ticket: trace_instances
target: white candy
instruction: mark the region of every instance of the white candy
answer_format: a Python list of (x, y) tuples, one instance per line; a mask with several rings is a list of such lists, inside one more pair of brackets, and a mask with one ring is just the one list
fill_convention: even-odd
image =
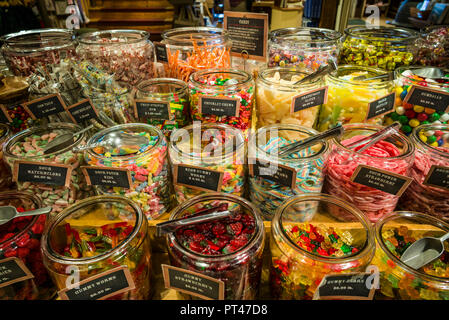
[(431, 130), (427, 130), (429, 131), (425, 131), (424, 134), (426, 136), (430, 136), (434, 135), (435, 131)]
[(405, 110), (404, 107), (400, 106), (398, 108), (397, 106), (396, 113), (400, 115), (401, 115), (405, 114)]
[(436, 125), (441, 124), (442, 124), (442, 122), (438, 120), (435, 121), (431, 124), (438, 124)]
[(449, 119), (449, 115), (448, 113), (444, 113), (442, 116), (441, 114), (440, 121), (445, 122), (447, 122)]

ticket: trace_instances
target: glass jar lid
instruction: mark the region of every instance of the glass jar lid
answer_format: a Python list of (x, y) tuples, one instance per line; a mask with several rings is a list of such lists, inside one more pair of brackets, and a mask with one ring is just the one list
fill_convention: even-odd
[(227, 30), (221, 28), (211, 27), (184, 27), (180, 28), (176, 28), (164, 31), (162, 35), (163, 42), (170, 45), (179, 46), (191, 46), (194, 44), (208, 46), (215, 46), (219, 45), (224, 44), (229, 41), (229, 35)]
[[(449, 124), (424, 124), (414, 128), (412, 134), (413, 139), (417, 146), (423, 150), (429, 150), (443, 158), (449, 159)], [(434, 139), (430, 139), (430, 137), (434, 137)]]
[(141, 30), (118, 29), (116, 30), (105, 30), (93, 32), (85, 33), (79, 36), (78, 40), (81, 44), (88, 45), (119, 46), (124, 45), (137, 44), (135, 43), (145, 42), (149, 40), (149, 33), (145, 31)]
[(325, 46), (334, 45), (343, 35), (339, 32), (334, 30), (319, 28), (297, 27), (299, 28), (285, 28), (274, 30), (269, 33), (269, 38), (271, 42), (282, 44), (286, 42), (291, 46), (304, 46), (304, 44), (315, 44), (321, 46)]
[(419, 33), (409, 29), (404, 28), (390, 27), (386, 27), (370, 28), (362, 26), (354, 26), (346, 29), (344, 31), (345, 34), (351, 37), (363, 40), (380, 41), (384, 42), (397, 43), (413, 41), (419, 37)]
[(19, 53), (26, 53), (42, 51), (62, 49), (73, 45), (73, 32), (68, 29), (52, 29), (39, 29), (22, 31), (15, 33), (8, 34), (0, 38), (4, 45), (8, 50), (15, 51)]
[(374, 253), (374, 232), (370, 223), (361, 211), (347, 202), (339, 198), (325, 194), (317, 193), (310, 193), (292, 197), (285, 201), (277, 210), (272, 222), (272, 232), (286, 242), (299, 253), (312, 259), (327, 263), (340, 263), (349, 262)]

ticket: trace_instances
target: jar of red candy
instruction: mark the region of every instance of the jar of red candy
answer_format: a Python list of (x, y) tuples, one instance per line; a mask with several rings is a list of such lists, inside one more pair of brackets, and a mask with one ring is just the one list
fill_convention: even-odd
[(104, 72), (108, 75), (114, 75), (114, 80), (134, 85), (140, 81), (154, 78), (156, 74), (154, 46), (149, 39), (149, 35), (146, 31), (136, 30), (105, 30), (102, 31), (86, 33), (80, 36), (78, 40), (79, 44), (76, 50), (80, 62), (86, 61), (91, 63), (93, 68), (100, 70), (99, 75)]
[(254, 93), (255, 89), (255, 84), (251, 75), (245, 71), (230, 69), (210, 69), (193, 73), (190, 77), (189, 83), (191, 106), (191, 110), (193, 121), (197, 121), (213, 123), (224, 123), (241, 130), (246, 134), (251, 126), (252, 117), (252, 113), (254, 106), (255, 97)]
[[(18, 282), (6, 286), (0, 285), (0, 300), (10, 300), (49, 299), (55, 294), (55, 290), (42, 262), (40, 250), (40, 239), (43, 233), (47, 216), (45, 214), (41, 215), (18, 217), (4, 224), (0, 225), (0, 264), (6, 260), (11, 258), (20, 260), (35, 278)], [(42, 203), (38, 196), (28, 192), (0, 192), (0, 206), (12, 206), (16, 208), (18, 212), (24, 212), (41, 208)]]
[(415, 44), (418, 49), (418, 51), (415, 57), (415, 63), (424, 66), (449, 67), (449, 25), (437, 25), (426, 28), (419, 38), (416, 40)]
[(61, 299), (76, 300), (147, 300), (150, 296), (151, 254), (147, 220), (137, 204), (122, 196), (98, 196), (85, 199), (61, 212), (51, 220), (41, 242), (41, 247), (44, 264), (58, 290), (58, 294)]
[[(350, 124), (344, 126), (344, 132), (342, 136), (333, 140), (334, 144), (328, 160), (325, 172), (324, 192), (343, 199), (360, 209), (373, 223), (384, 215), (394, 211), (400, 195), (403, 189), (396, 190), (389, 187), (392, 183), (398, 186), (402, 180), (405, 188), (413, 164), (415, 147), (411, 141), (402, 133), (395, 133), (360, 152), (358, 150), (364, 147), (368, 141), (354, 148), (351, 144), (382, 129), (382, 126), (366, 124)], [(401, 180), (397, 180), (399, 174)]]
[(47, 68), (50, 66), (59, 65), (62, 60), (69, 59), (75, 55), (75, 44), (73, 38), (73, 31), (66, 29), (37, 29), (35, 30), (29, 30), (5, 35), (1, 39), (3, 43), (1, 50), (4, 58), (11, 72), (18, 76), (28, 76), (35, 73), (36, 69), (44, 67)]
[(306, 195), (294, 196), (284, 202), (277, 210), (272, 223), (270, 243), (270, 249), (272, 257), (270, 271), (270, 285), (273, 298), (285, 300), (311, 300), (316, 293), (318, 287), (325, 276), (349, 273), (365, 272), (375, 252), (375, 244), (373, 228), (365, 215), (354, 206), (339, 198), (319, 193), (310, 193)]
[(411, 137), (416, 146), (415, 159), (411, 171), (411, 176), (414, 180), (400, 199), (399, 206), (401, 209), (420, 212), (434, 216), (445, 221), (449, 221), (449, 125), (441, 125), (425, 124), (414, 129)]
[(336, 62), (339, 53), (340, 45), (340, 40), (343, 35), (339, 32), (334, 30), (319, 28), (285, 28), (272, 31), (269, 35), (268, 51), (269, 56), (268, 67), (275, 67), (277, 66), (282, 67), (297, 66), (310, 72), (316, 71), (322, 65), (327, 65), (327, 60), (332, 60)]
[[(219, 193), (211, 193), (195, 197), (177, 207), (170, 216), (170, 220), (188, 217), (193, 215), (198, 216), (214, 212), (231, 211), (233, 215), (219, 220), (199, 223), (183, 227), (168, 235), (167, 240), (171, 266), (191, 271), (202, 276), (207, 276), (224, 282), (224, 291), (220, 295), (226, 300), (251, 300), (257, 298), (262, 268), (262, 253), (264, 248), (265, 238), (264, 225), (258, 209), (246, 200), (238, 196)], [(181, 296), (186, 299), (193, 297), (191, 295), (182, 293)]]

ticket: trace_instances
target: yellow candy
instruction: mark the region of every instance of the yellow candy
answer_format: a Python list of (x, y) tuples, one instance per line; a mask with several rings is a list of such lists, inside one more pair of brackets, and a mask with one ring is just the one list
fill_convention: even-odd
[(425, 143), (427, 141), (427, 137), (424, 135), (420, 134), (419, 137), (421, 141)]
[(431, 146), (434, 147), (438, 147), (438, 141), (437, 143), (436, 141), (432, 143)]
[(420, 122), (420, 121), (416, 119), (412, 119), (409, 121), (409, 125), (414, 128), (415, 127), (419, 126)]
[(420, 113), (424, 111), (425, 109), (425, 108), (421, 106), (415, 105), (413, 108), (414, 111), (418, 113)]
[(435, 111), (435, 109), (430, 108), (426, 108), (424, 109), (425, 113), (429, 114), (433, 114)]

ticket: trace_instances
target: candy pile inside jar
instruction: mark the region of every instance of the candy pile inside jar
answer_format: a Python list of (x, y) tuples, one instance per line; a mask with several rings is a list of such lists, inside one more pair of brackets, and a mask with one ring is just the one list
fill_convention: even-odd
[(416, 47), (418, 47), (418, 51), (415, 57), (415, 63), (421, 65), (426, 66), (449, 67), (449, 54), (448, 50), (449, 44), (449, 26), (434, 26), (429, 32), (425, 32), (423, 36), (416, 41)]
[[(405, 68), (396, 70), (398, 74), (396, 82), (396, 106), (395, 111), (387, 115), (385, 124), (389, 124), (395, 121), (399, 121), (402, 125), (401, 130), (406, 134), (410, 134), (413, 129), (419, 125), (432, 123), (435, 124), (448, 123), (449, 119), (449, 113), (424, 106), (416, 105), (404, 102), (411, 89), (415, 86), (421, 88), (435, 89), (444, 92), (449, 92), (449, 73), (446, 73), (443, 78), (435, 79), (419, 76), (414, 73), (414, 69), (408, 69)], [(428, 141), (430, 144), (439, 141), (434, 135), (428, 137)]]

